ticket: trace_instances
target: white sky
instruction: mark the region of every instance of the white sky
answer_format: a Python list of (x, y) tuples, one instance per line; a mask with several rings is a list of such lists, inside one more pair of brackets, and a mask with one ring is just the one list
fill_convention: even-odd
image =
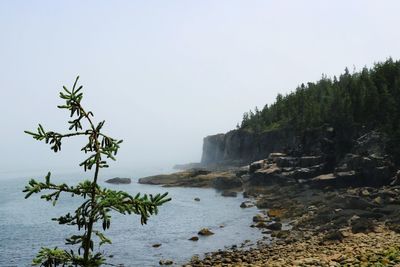
[(0, 1), (0, 89), (1, 94), (0, 115), (1, 128), (0, 135), (0, 173), (75, 169), (83, 157), (78, 150), (78, 144), (73, 142), (55, 157), (48, 147), (23, 134), (24, 129), (34, 129), (39, 121), (49, 130), (66, 130), (67, 113), (55, 108), (60, 103), (58, 93), (63, 85), (71, 85), (76, 75), (80, 74), (85, 94), (84, 104), (95, 113), (97, 120), (106, 119), (106, 130), (113, 135), (124, 140), (117, 162), (111, 165), (114, 170), (127, 169), (134, 171), (143, 167), (158, 169), (176, 163), (200, 161), (203, 137), (233, 129), (247, 110), (273, 102), (278, 92), (287, 93), (303, 82), (317, 81), (323, 72), (330, 76), (340, 74), (346, 66), (359, 69), (390, 57), (400, 59), (400, 1), (296, 1), (236, 1), (232, 0), (166, 1), (25, 1)]

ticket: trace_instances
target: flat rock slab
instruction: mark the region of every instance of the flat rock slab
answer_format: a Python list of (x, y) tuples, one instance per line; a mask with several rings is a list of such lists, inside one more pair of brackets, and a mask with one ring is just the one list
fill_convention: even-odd
[(115, 178), (109, 179), (105, 181), (106, 183), (117, 184), (129, 184), (131, 183), (131, 179), (129, 178), (121, 178), (117, 177)]

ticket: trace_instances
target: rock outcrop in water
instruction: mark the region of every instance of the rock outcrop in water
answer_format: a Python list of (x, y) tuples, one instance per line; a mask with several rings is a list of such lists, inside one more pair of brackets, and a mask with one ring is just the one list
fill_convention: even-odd
[(106, 183), (117, 184), (129, 184), (131, 183), (131, 179), (129, 178), (123, 178), (115, 177), (117, 178), (112, 178), (105, 181)]
[(239, 177), (237, 177), (235, 173), (228, 170), (224, 171), (218, 171), (212, 172), (207, 170), (201, 169), (192, 169), (184, 171), (165, 175), (158, 175), (141, 178), (139, 179), (139, 183), (144, 184), (149, 184), (162, 185), (166, 187), (176, 186), (189, 187), (213, 187), (221, 190), (226, 189), (241, 188), (242, 183)]

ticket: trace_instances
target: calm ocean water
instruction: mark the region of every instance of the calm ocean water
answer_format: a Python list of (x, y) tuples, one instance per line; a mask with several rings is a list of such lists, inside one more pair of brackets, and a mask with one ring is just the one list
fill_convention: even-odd
[[(147, 193), (160, 193), (168, 191), (172, 201), (162, 206), (158, 215), (151, 218), (147, 225), (141, 226), (138, 215), (126, 216), (114, 214), (110, 230), (105, 234), (113, 240), (113, 245), (106, 245), (101, 247), (105, 254), (112, 257), (108, 258), (108, 262), (114, 264), (123, 264), (123, 266), (158, 266), (159, 259), (171, 259), (178, 264), (184, 263), (193, 255), (221, 249), (227, 246), (240, 243), (247, 239), (255, 240), (261, 236), (259, 230), (249, 227), (252, 216), (257, 212), (257, 208), (242, 209), (238, 206), (244, 200), (240, 194), (235, 198), (223, 197), (213, 189), (177, 188), (164, 188), (157, 186), (138, 184), (135, 177), (131, 185), (106, 185), (111, 188), (128, 191), (133, 194), (138, 192)], [(63, 247), (65, 236), (74, 233), (75, 228), (71, 226), (61, 226), (50, 219), (73, 211), (79, 203), (79, 198), (63, 197), (55, 207), (35, 196), (25, 200), (22, 191), (30, 177), (19, 178), (14, 176), (10, 178), (3, 174), (0, 179), (0, 266), (31, 266), (31, 260), (42, 246), (52, 247), (56, 246)], [(209, 227), (216, 235), (202, 238), (196, 243), (187, 239), (197, 234), (198, 230), (204, 227)], [(68, 177), (63, 175), (61, 179), (54, 178), (53, 182), (67, 181), (75, 184), (79, 179)], [(156, 243), (161, 243), (162, 247), (156, 248), (151, 246)], [(198, 203), (192, 199), (198, 197), (202, 200)], [(100, 182), (103, 187), (107, 184)]]

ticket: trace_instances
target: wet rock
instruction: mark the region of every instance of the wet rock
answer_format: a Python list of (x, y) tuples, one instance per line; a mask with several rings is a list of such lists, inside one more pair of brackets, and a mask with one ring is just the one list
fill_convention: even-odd
[(267, 228), (267, 224), (266, 224), (263, 222), (259, 222), (255, 224), (254, 227), (259, 228)]
[(131, 179), (129, 178), (121, 178), (117, 177), (115, 178), (109, 179), (105, 181), (106, 183), (117, 184), (129, 184), (131, 183)]
[(273, 231), (277, 231), (282, 229), (282, 223), (276, 222), (269, 224), (264, 228), (266, 228)]
[(199, 239), (199, 237), (198, 236), (194, 236), (188, 239), (191, 241), (198, 241)]
[(265, 218), (262, 216), (264, 215), (258, 214), (253, 217), (253, 222), (265, 222)]
[(173, 261), (171, 260), (160, 260), (159, 263), (161, 265), (172, 265), (173, 263)]
[(205, 236), (213, 235), (214, 233), (207, 228), (202, 228), (198, 233), (198, 235)]
[(249, 208), (254, 207), (254, 205), (248, 202), (242, 202), (240, 206), (242, 208)]

